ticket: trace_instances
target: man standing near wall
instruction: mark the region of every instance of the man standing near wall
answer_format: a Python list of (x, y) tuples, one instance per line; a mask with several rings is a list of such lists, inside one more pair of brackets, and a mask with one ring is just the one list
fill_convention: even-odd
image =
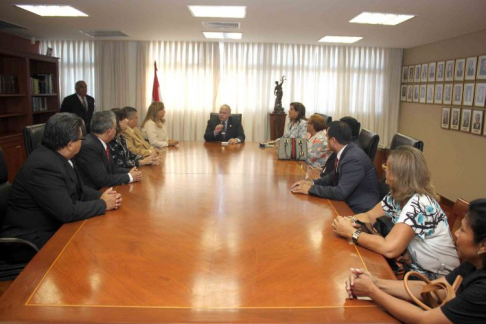
[(76, 93), (69, 96), (65, 97), (61, 105), (61, 112), (69, 112), (73, 113), (77, 115), (83, 119), (88, 133), (90, 132), (90, 127), (91, 121), (93, 114), (95, 105), (95, 101), (93, 97), (87, 95), (87, 84), (81, 80), (76, 82), (75, 89)]

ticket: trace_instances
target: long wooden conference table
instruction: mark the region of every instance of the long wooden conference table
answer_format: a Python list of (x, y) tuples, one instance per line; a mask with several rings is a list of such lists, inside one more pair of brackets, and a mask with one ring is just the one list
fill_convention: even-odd
[(382, 278), (395, 278), (383, 257), (353, 244), (333, 233), (331, 223), (336, 215), (350, 215), (351, 211), (344, 203), (303, 195), (295, 195), (290, 192), (290, 185), (306, 176), (305, 163), (277, 160), (275, 149), (261, 149), (256, 142), (224, 147), (218, 143), (184, 142), (177, 147), (168, 149), (158, 166), (143, 167), (143, 182), (117, 187), (117, 191), (123, 194), (122, 207), (103, 216), (64, 225), (35, 257), (0, 299), (0, 320), (12, 322), (139, 322), (396, 322), (390, 315), (370, 300), (347, 300), (344, 284), (351, 267), (365, 268)]

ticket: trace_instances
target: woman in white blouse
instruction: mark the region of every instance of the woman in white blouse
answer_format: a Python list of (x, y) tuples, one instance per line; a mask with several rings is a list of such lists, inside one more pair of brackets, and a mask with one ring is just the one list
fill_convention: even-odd
[(142, 124), (142, 128), (144, 135), (149, 142), (153, 147), (160, 148), (177, 145), (180, 142), (173, 140), (169, 140), (166, 133), (165, 121), (164, 117), (165, 113), (165, 108), (163, 102), (153, 102), (149, 107), (146, 117)]

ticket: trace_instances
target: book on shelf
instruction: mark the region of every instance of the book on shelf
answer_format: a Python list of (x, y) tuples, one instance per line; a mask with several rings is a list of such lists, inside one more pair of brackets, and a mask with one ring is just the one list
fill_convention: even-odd
[(18, 78), (17, 75), (12, 75), (0, 74), (0, 94), (18, 94), (19, 92)]
[(32, 105), (34, 114), (36, 112), (46, 111), (48, 110), (47, 99), (46, 97), (32, 97)]
[(31, 86), (32, 94), (52, 94), (54, 93), (53, 84), (53, 75), (51, 74), (36, 74), (31, 77)]

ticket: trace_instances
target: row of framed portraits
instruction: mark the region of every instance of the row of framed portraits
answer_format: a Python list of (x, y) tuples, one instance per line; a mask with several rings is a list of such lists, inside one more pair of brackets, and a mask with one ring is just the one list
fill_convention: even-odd
[(458, 130), (465, 132), (469, 132), (473, 134), (486, 136), (486, 127), (483, 127), (484, 123), (484, 110), (465, 108), (456, 108), (444, 107), (442, 110), (441, 127), (445, 129)]
[(435, 84), (429, 84), (401, 85), (401, 101), (406, 102), (414, 102), (432, 104), (444, 104), (468, 106), (481, 107), (485, 107), (486, 91), (486, 83), (453, 83), (447, 84), (437, 83)]
[(486, 55), (484, 55), (477, 57), (479, 56), (443, 61), (426, 63), (402, 67), (402, 83), (421, 82), (463, 81), (486, 80)]

